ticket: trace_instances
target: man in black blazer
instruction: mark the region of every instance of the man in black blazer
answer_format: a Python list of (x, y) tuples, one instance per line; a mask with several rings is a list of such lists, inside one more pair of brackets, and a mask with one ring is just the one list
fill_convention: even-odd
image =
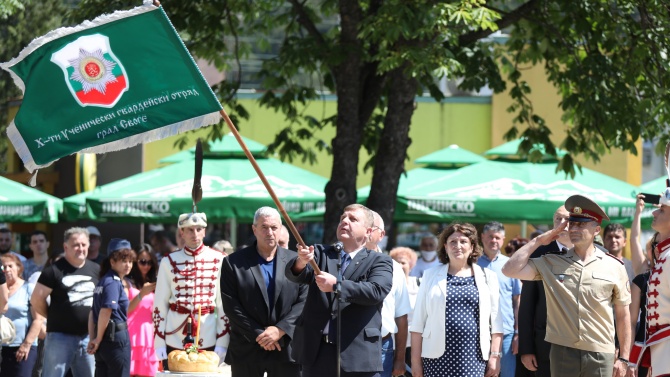
[[(382, 370), (381, 357), (381, 304), (392, 287), (392, 260), (389, 256), (364, 248), (373, 228), (373, 213), (367, 208), (358, 203), (346, 207), (338, 225), (337, 236), (343, 251), (333, 246), (318, 245), (307, 248), (299, 248), (297, 257), (290, 261), (286, 269), (286, 276), (292, 281), (309, 285), (308, 294), (303, 312), (297, 322), (295, 330), (293, 355), (302, 366), (303, 377), (327, 377), (336, 376), (337, 348), (337, 305), (333, 291), (336, 281), (338, 261), (342, 260), (343, 280), (341, 286), (341, 377), (357, 377), (378, 376)], [(308, 264), (313, 258), (322, 272), (318, 276)]]
[[(543, 377), (551, 377), (549, 355), (551, 348), (551, 344), (545, 341), (547, 318), (546, 298), (542, 280), (536, 281), (524, 281), (520, 301), (518, 321), (519, 345), (519, 353), (523, 367), (517, 368), (516, 377), (534, 376)], [(548, 253), (564, 253), (573, 246), (566, 229), (557, 240), (536, 249), (530, 258), (538, 258)], [(569, 213), (563, 205), (555, 211), (553, 218), (554, 229), (569, 219)]]
[(279, 213), (272, 207), (263, 207), (256, 211), (252, 228), (257, 240), (253, 245), (232, 254), (222, 262), (221, 285), (223, 308), (231, 323), (231, 336), (225, 362), (231, 365), (232, 375), (236, 377), (262, 377), (265, 372), (268, 377), (287, 377), (300, 376), (300, 367), (291, 356), (291, 346), (296, 320), (303, 310), (307, 291), (306, 286), (293, 283), (286, 278), (284, 271), (288, 262), (296, 256), (296, 252), (279, 247), (277, 243), (282, 225)]

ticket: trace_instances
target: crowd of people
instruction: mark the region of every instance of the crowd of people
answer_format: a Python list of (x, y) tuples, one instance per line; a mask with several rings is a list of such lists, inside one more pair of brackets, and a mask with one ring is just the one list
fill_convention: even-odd
[[(332, 376), (459, 376), (511, 377), (542, 376), (670, 376), (670, 280), (664, 270), (670, 271), (670, 198), (654, 211), (654, 237), (642, 248), (640, 241), (640, 216), (645, 205), (640, 194), (630, 235), (631, 261), (622, 256), (628, 242), (626, 230), (616, 223), (600, 228), (607, 215), (593, 200), (576, 194), (554, 212), (554, 228), (527, 238), (514, 237), (506, 243), (505, 227), (499, 222), (486, 223), (480, 233), (473, 224), (454, 222), (437, 234), (422, 238), (418, 250), (399, 246), (386, 253), (378, 247), (386, 234), (383, 218), (360, 203), (345, 207), (337, 229), (338, 244), (288, 247), (289, 234), (277, 210), (266, 206), (257, 210), (251, 227), (256, 241), (235, 252), (228, 241), (219, 241), (210, 248), (204, 244), (208, 216), (200, 212), (180, 215), (176, 242), (166, 232), (154, 232), (149, 243), (133, 246), (127, 239), (111, 238), (104, 254), (100, 249), (102, 236), (96, 227), (68, 229), (64, 234), (63, 255), (49, 259), (47, 235), (39, 231), (30, 235), (32, 258), (26, 259), (11, 250), (11, 231), (0, 228), (0, 310), (14, 325), (15, 337), (2, 345), (0, 376), (152, 376), (168, 368), (168, 353), (189, 347), (216, 352), (235, 377)], [(194, 344), (183, 344), (186, 336), (195, 337)], [(602, 245), (596, 236), (602, 232)]]

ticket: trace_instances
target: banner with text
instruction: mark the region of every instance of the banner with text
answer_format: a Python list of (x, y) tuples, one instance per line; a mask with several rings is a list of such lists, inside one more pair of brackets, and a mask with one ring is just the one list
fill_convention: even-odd
[(75, 27), (57, 29), (33, 41), (16, 58), (0, 66), (11, 74), (15, 82), (24, 92), (23, 102), (7, 133), (27, 169), (31, 172), (60, 158), (81, 151), (87, 153), (101, 153), (118, 150), (219, 122), (221, 106), (161, 7), (145, 5), (128, 11), (120, 11), (85, 22)]

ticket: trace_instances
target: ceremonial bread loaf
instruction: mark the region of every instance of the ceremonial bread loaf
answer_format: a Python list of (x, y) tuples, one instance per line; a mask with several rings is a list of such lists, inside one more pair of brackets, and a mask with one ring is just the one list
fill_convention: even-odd
[(187, 352), (183, 350), (173, 350), (168, 356), (168, 367), (170, 371), (179, 372), (218, 372), (219, 361), (219, 357), (215, 352), (209, 351), (205, 351)]

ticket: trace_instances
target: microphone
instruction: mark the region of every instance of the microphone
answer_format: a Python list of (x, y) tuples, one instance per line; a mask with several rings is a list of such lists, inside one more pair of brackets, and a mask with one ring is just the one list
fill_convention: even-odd
[(343, 249), (343, 243), (340, 241), (339, 241), (334, 244), (333, 245), (334, 248), (338, 253), (342, 251)]

